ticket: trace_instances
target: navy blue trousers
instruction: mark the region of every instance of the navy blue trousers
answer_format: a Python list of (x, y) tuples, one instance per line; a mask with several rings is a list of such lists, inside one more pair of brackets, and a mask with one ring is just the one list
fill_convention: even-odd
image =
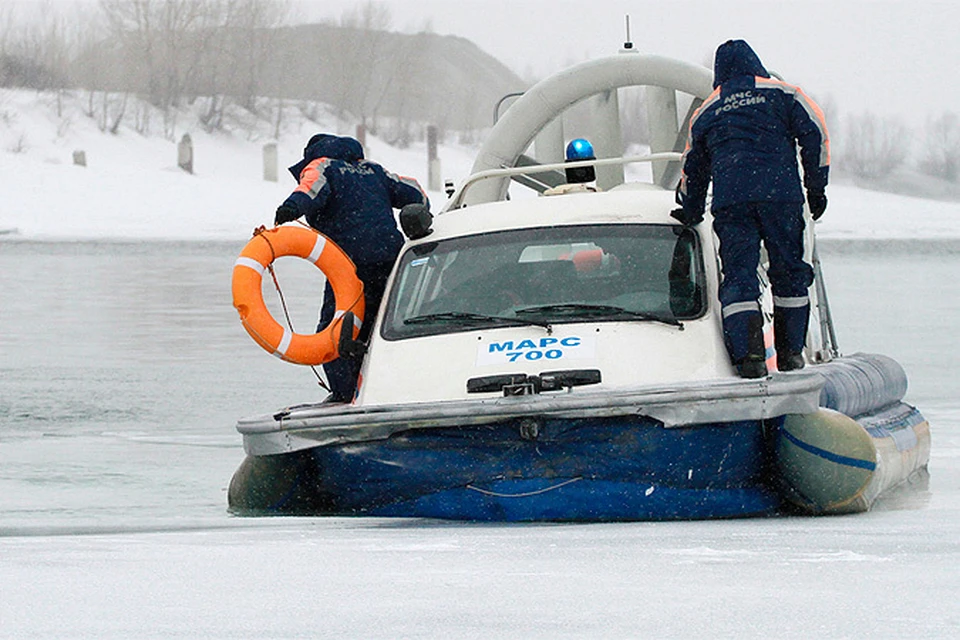
[(802, 203), (757, 202), (737, 205), (714, 211), (714, 230), (720, 241), (719, 253), (722, 265), (723, 279), (719, 289), (725, 338), (732, 360), (736, 363), (755, 351), (756, 336), (750, 337), (762, 324), (759, 300), (760, 290), (757, 272), (760, 255), (760, 243), (764, 242), (769, 258), (768, 274), (774, 298), (775, 335), (778, 352), (801, 353), (805, 341), (809, 311), (808, 289), (813, 281), (813, 268), (803, 260), (803, 237), (804, 225)]
[[(387, 280), (392, 269), (394, 261), (363, 265), (356, 265), (357, 275), (364, 285), (365, 307), (364, 320), (357, 339), (366, 343), (374, 324), (385, 290)], [(322, 366), (335, 401), (348, 402), (352, 400), (355, 394), (362, 358), (354, 358), (342, 356)], [(317, 332), (327, 326), (334, 316), (336, 308), (334, 295), (329, 283), (326, 283)]]

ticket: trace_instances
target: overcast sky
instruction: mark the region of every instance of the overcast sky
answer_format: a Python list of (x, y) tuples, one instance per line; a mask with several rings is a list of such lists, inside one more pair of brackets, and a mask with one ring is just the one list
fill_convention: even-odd
[[(525, 77), (540, 76), (580, 61), (617, 52), (625, 38), (625, 15), (630, 14), (632, 39), (639, 50), (710, 65), (716, 45), (730, 38), (744, 38), (754, 47), (765, 64), (822, 101), (831, 101), (842, 113), (868, 110), (885, 115), (900, 114), (910, 121), (922, 122), (927, 114), (938, 115), (945, 110), (960, 111), (960, 2), (835, 0), (829, 2), (788, 0), (661, 0), (656, 2), (628, 0), (381, 0), (390, 7), (393, 29), (413, 31), (429, 22), (436, 33), (459, 35), (471, 40)], [(312, 13), (336, 18), (359, 0), (307, 0)]]
[[(765, 65), (842, 114), (869, 111), (882, 115), (901, 115), (909, 124), (922, 124), (927, 116), (960, 111), (960, 1), (794, 0), (414, 0), (378, 0), (389, 8), (393, 29), (412, 32), (429, 25), (432, 32), (466, 37), (529, 80), (588, 59), (618, 52), (625, 38), (625, 15), (631, 15), (631, 38), (640, 51), (675, 57), (699, 64), (710, 63), (716, 46), (729, 38), (744, 38), (755, 48)], [(346, 10), (359, 6), (366, 0), (293, 0), (292, 21), (338, 20)], [(12, 0), (42, 7), (45, 2), (96, 5), (97, 0)]]

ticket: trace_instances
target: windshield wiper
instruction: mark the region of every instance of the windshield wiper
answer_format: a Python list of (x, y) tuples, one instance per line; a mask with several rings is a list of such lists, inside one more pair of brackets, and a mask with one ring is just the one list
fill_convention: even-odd
[(637, 320), (658, 322), (677, 327), (683, 331), (683, 323), (672, 316), (647, 312), (633, 311), (612, 305), (576, 303), (563, 303), (561, 304), (551, 304), (528, 307), (516, 310), (517, 316), (537, 315), (564, 316), (577, 318), (608, 317), (626, 318)]
[(415, 316), (404, 320), (404, 325), (421, 324), (439, 324), (448, 323), (466, 325), (473, 325), (494, 322), (498, 324), (517, 324), (539, 326), (547, 329), (548, 334), (552, 332), (552, 328), (549, 322), (540, 320), (518, 317), (496, 316), (466, 312), (442, 312)]

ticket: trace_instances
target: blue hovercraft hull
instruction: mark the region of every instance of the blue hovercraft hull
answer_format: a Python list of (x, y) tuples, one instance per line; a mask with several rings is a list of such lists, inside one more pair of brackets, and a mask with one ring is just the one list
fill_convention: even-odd
[[(785, 509), (816, 515), (866, 511), (880, 495), (926, 469), (930, 448), (929, 426), (918, 410), (900, 401), (906, 390), (906, 375), (896, 361), (874, 354), (857, 354), (815, 367), (806, 375), (779, 375), (758, 383), (715, 384), (614, 396), (597, 396), (582, 403), (574, 394), (490, 404), (373, 411), (351, 406), (302, 405), (242, 424), (249, 454), (230, 482), (229, 506), (238, 515), (277, 515), (419, 517), (475, 521), (603, 521), (731, 518), (773, 514)], [(775, 411), (758, 418), (705, 417), (740, 412), (748, 401), (754, 412)], [(688, 424), (667, 424), (667, 418), (701, 417)], [(570, 416), (594, 406), (598, 415)]]
[(236, 513), (256, 514), (352, 515), (437, 518), (482, 521), (601, 521), (729, 518), (773, 513), (781, 506), (778, 494), (770, 481), (771, 437), (782, 419), (736, 422), (667, 429), (652, 419), (626, 418), (543, 420), (535, 437), (519, 435), (524, 431), (515, 419), (491, 425), (407, 431), (379, 441), (317, 447), (284, 455), (249, 457), (231, 482), (231, 505)]

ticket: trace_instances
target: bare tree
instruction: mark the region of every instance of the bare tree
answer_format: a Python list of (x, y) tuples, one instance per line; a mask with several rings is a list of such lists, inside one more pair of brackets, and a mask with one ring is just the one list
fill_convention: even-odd
[(275, 44), (277, 33), (274, 28), (282, 23), (288, 10), (289, 4), (264, 0), (233, 0), (238, 5), (233, 12), (234, 19), (229, 26), (233, 26), (232, 31), (236, 37), (234, 44), (230, 49), (233, 55), (232, 66), (240, 71), (240, 81), (238, 97), (243, 107), (254, 111), (256, 98), (264, 95), (266, 63)]
[(857, 177), (876, 179), (885, 177), (904, 164), (909, 154), (909, 137), (907, 127), (897, 118), (880, 118), (868, 112), (847, 119), (843, 149), (840, 155), (842, 167)]
[(100, 7), (108, 26), (109, 40), (120, 43), (123, 63), (129, 66), (129, 78), (139, 78), (138, 88), (162, 112), (167, 135), (172, 137), (176, 109), (200, 96), (206, 98), (206, 110), (202, 117), (203, 125), (210, 130), (222, 127), (225, 110), (233, 99), (251, 111), (255, 110), (257, 100), (266, 90), (266, 66), (277, 27), (287, 11), (287, 2), (276, 0), (100, 0)]
[(215, 77), (205, 77), (203, 83), (198, 89), (211, 95), (211, 109), (217, 104), (216, 95), (221, 94), (217, 126), (221, 124), (227, 95), (231, 96), (244, 108), (253, 113), (257, 108), (257, 100), (275, 89), (268, 80), (267, 67), (278, 36), (275, 28), (281, 24), (288, 10), (288, 3), (269, 0), (221, 0), (220, 26), (207, 37), (216, 46), (208, 47), (208, 53), (205, 57), (205, 68), (215, 70)]
[(117, 43), (122, 52), (120, 62), (135, 75), (142, 75), (148, 78), (146, 82), (147, 93), (159, 102), (159, 82), (154, 78), (157, 74), (154, 68), (157, 63), (157, 48), (154, 21), (154, 7), (156, 3), (152, 0), (100, 0), (100, 5), (106, 24), (109, 39), (113, 42)]
[(841, 113), (840, 109), (832, 95), (828, 95), (821, 99), (814, 96), (814, 99), (821, 108), (825, 119), (831, 148), (837, 148), (842, 145), (844, 134), (841, 125)]
[(419, 57), (428, 54), (429, 40), (427, 32), (422, 31), (409, 38), (395, 39), (391, 53), (379, 62), (385, 76), (384, 81), (380, 83), (372, 100), (371, 110), (373, 121), (377, 122), (382, 110), (390, 109), (393, 113), (392, 129), (389, 135), (391, 144), (405, 148), (411, 144), (413, 135), (411, 128), (410, 110), (412, 103), (422, 98), (418, 93)]
[(923, 157), (919, 167), (929, 174), (955, 183), (960, 181), (960, 119), (955, 113), (947, 112), (926, 124), (926, 141)]
[(180, 106), (190, 87), (194, 85), (206, 50), (203, 36), (206, 30), (217, 26), (221, 13), (220, 0), (100, 0), (100, 6), (107, 23), (110, 37), (121, 44), (124, 59), (135, 68), (134, 75), (144, 77), (144, 91), (148, 99), (163, 111), (165, 135), (172, 139), (176, 125), (175, 108)]
[(370, 131), (376, 133), (378, 123), (371, 116), (373, 106), (371, 97), (376, 93), (375, 84), (377, 80), (376, 71), (382, 58), (385, 54), (385, 46), (391, 21), (389, 8), (383, 3), (368, 0), (363, 4), (344, 13), (341, 19), (342, 35), (341, 42), (342, 50), (340, 58), (349, 62), (342, 66), (336, 85), (340, 91), (339, 106), (359, 117), (361, 121)]
[(0, 11), (0, 84), (46, 90), (57, 89), (58, 113), (62, 113), (62, 91), (69, 86), (68, 70), (72, 43), (68, 39), (67, 23), (62, 13), (58, 11), (47, 1), (39, 4), (34, 13), (25, 17), (17, 14), (7, 6)]
[(0, 57), (5, 57), (11, 53), (11, 49), (14, 37), (16, 18), (14, 10), (14, 5), (5, 4), (0, 6)]
[(63, 102), (65, 92), (70, 84), (69, 75), (69, 63), (74, 53), (73, 48), (74, 41), (68, 36), (72, 35), (68, 30), (68, 26), (64, 17), (56, 12), (46, 14), (40, 26), (41, 31), (40, 58), (41, 64), (50, 71), (54, 85), (48, 88), (55, 89), (57, 114), (58, 118), (63, 117)]

